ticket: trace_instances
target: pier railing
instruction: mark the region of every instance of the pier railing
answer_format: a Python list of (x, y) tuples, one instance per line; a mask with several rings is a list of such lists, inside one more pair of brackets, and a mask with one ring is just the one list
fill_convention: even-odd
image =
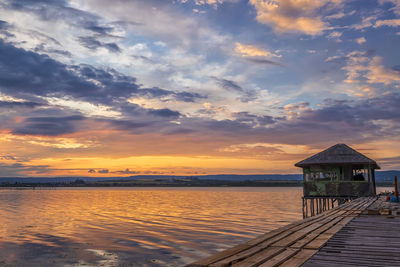
[(305, 197), (302, 197), (302, 207), (303, 219), (317, 215), (323, 212), (331, 209), (345, 203), (357, 198), (358, 197), (353, 197), (321, 196), (309, 196)]

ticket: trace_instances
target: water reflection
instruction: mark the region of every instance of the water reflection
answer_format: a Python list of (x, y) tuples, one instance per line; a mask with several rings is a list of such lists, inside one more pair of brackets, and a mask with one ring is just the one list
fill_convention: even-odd
[(65, 266), (94, 265), (115, 266), (119, 265), (130, 266), (176, 266), (183, 265), (249, 239), (267, 231), (301, 218), (301, 198), (302, 192), (300, 188), (131, 188), (93, 188), (83, 189), (32, 190), (0, 190), (0, 265), (25, 266)]

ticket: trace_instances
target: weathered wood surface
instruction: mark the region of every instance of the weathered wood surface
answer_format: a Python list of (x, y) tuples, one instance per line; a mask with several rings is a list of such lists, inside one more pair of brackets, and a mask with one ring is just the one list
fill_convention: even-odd
[(335, 234), (354, 218), (358, 216), (377, 200), (375, 197), (364, 197), (352, 201), (313, 217), (298, 221), (267, 233), (240, 245), (234, 247), (188, 265), (192, 267), (209, 266), (217, 267), (226, 266), (243, 266), (247, 267), (256, 266), (300, 266), (316, 253)]
[(304, 267), (321, 266), (400, 266), (400, 217), (394, 216), (360, 215), (345, 226), (332, 237), (328, 241), (324, 247), (314, 255), (303, 265)]

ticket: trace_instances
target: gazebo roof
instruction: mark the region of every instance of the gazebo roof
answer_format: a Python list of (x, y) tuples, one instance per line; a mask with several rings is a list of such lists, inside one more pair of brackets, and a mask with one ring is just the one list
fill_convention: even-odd
[(314, 155), (295, 164), (295, 166), (300, 167), (304, 167), (313, 165), (326, 164), (350, 164), (354, 165), (358, 164), (367, 165), (371, 165), (372, 168), (377, 169), (381, 169), (376, 162), (346, 145), (347, 144), (337, 144), (321, 152)]

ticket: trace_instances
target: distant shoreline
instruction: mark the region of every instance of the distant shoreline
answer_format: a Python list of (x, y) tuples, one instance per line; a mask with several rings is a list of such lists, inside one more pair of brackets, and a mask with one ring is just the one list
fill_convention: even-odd
[(28, 188), (65, 187), (302, 187), (302, 181), (296, 180), (289, 180), (275, 181), (267, 180), (245, 181), (232, 181), (210, 180), (200, 180), (180, 179), (170, 180), (152, 179), (150, 180), (143, 180), (103, 181), (89, 181), (78, 180), (68, 183), (63, 182), (59, 183), (24, 183), (16, 182), (18, 183), (1, 184), (0, 187), (5, 188), (9, 187), (18, 188)]
[[(136, 187), (140, 188), (149, 187), (225, 187), (303, 187), (303, 181), (295, 181), (291, 180), (287, 181), (278, 181), (262, 180), (260, 181), (198, 181), (194, 182), (170, 181), (125, 181), (121, 182), (111, 181), (67, 183), (26, 183), (4, 184), (0, 184), (0, 189), (35, 189), (58, 188), (68, 187), (79, 188), (102, 187), (108, 188), (119, 187), (133, 188)], [(392, 187), (395, 185), (392, 182), (376, 183), (376, 187)]]

